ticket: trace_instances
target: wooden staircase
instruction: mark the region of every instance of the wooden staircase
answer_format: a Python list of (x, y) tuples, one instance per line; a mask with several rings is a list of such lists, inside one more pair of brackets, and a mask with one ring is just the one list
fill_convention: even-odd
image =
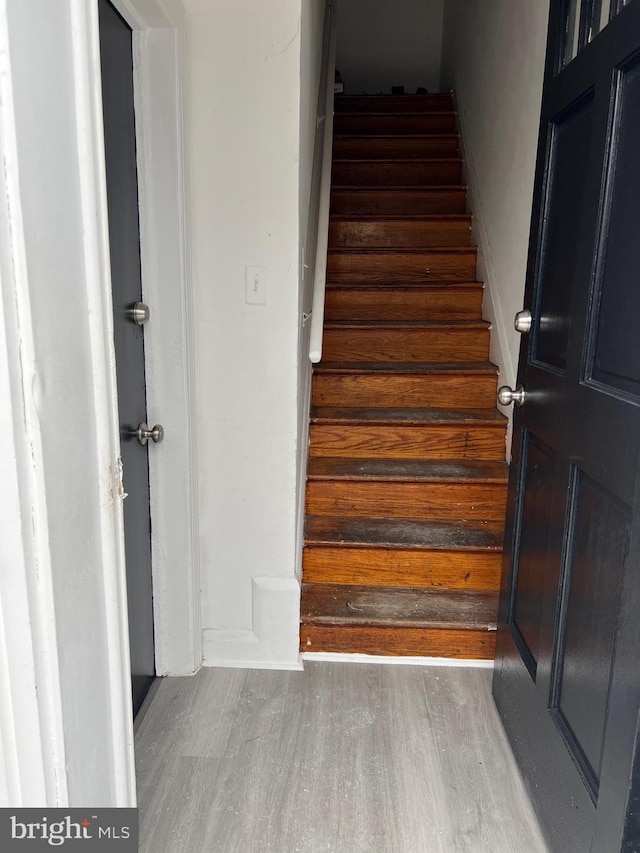
[(336, 97), (336, 106), (323, 359), (313, 372), (301, 621), (301, 650), (482, 659), (493, 658), (506, 496), (505, 419), (495, 408), (497, 373), (489, 358), (489, 325), (482, 320), (482, 284), (476, 280), (476, 248), (470, 245), (471, 218), (468, 214), (451, 95)]

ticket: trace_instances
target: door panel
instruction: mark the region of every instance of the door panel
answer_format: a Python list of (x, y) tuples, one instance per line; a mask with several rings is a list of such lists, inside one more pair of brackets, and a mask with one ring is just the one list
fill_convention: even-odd
[(566, 533), (567, 550), (562, 587), (561, 612), (559, 623), (556, 685), (550, 708), (556, 712), (558, 724), (565, 735), (574, 760), (582, 770), (595, 798), (599, 782), (602, 748), (612, 666), (622, 570), (628, 552), (630, 519), (629, 509), (591, 479), (575, 470), (570, 489), (569, 528)]
[(595, 297), (598, 307), (592, 319), (598, 318), (587, 377), (613, 390), (640, 397), (640, 348), (637, 344), (637, 319), (640, 315), (640, 288), (628, 286), (637, 276), (640, 265), (640, 172), (635, 166), (640, 148), (640, 57), (635, 57), (631, 64), (618, 71), (613, 91), (616, 97), (612, 147), (617, 150), (611, 168), (606, 192), (602, 230), (604, 244), (598, 272)]
[(518, 378), (528, 395), (514, 418), (514, 448), (509, 497), (510, 528), (505, 546), (494, 695), (552, 850), (562, 853), (611, 851), (640, 849), (630, 809), (637, 792), (630, 782), (637, 739), (640, 690), (637, 618), (627, 604), (640, 598), (640, 546), (638, 541), (640, 426), (640, 349), (634, 327), (640, 303), (640, 46), (640, 0), (604, 7), (594, 0), (571, 3), (552, 0), (525, 302), (534, 317), (531, 334), (522, 338)]
[(579, 234), (579, 215), (582, 208), (585, 184), (584, 180), (589, 156), (593, 107), (592, 95), (588, 93), (550, 122), (550, 138), (546, 207), (544, 218), (544, 231), (541, 242), (540, 275), (546, 285), (538, 289), (539, 301), (535, 315), (532, 361), (565, 371), (570, 326), (573, 277)]
[(98, 0), (100, 29), (103, 105), (114, 328), (122, 466), (125, 493), (124, 516), (129, 625), (134, 713), (138, 711), (153, 680), (155, 671), (151, 560), (151, 528), (149, 506), (148, 446), (141, 446), (135, 435), (138, 424), (147, 421), (146, 410), (144, 345), (143, 327), (132, 322), (129, 312), (135, 302), (142, 301), (133, 76), (132, 31), (107, 0)]
[(528, 520), (526, 525), (521, 525), (521, 518), (517, 521), (521, 528), (520, 549), (521, 555), (513, 581), (514, 595), (511, 615), (509, 622), (515, 635), (521, 644), (521, 654), (534, 680), (538, 664), (544, 597), (544, 583), (547, 558), (547, 535), (550, 528), (551, 508), (548, 496), (555, 480), (556, 461), (553, 452), (541, 444), (529, 432), (525, 432), (523, 453), (524, 479), (522, 490), (521, 515)]

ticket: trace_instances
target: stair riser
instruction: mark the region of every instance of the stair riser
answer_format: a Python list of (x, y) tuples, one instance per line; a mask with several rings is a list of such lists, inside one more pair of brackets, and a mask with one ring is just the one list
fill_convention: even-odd
[(454, 113), (437, 113), (418, 115), (380, 115), (373, 114), (351, 115), (344, 113), (337, 113), (334, 118), (334, 133), (336, 137), (342, 135), (410, 135), (447, 134), (456, 132), (456, 118)]
[(476, 276), (476, 256), (474, 251), (462, 254), (430, 252), (380, 253), (375, 252), (355, 254), (329, 251), (326, 281), (337, 283), (355, 281), (368, 282), (447, 281), (465, 281), (474, 280)]
[(388, 189), (389, 190), (333, 190), (331, 196), (331, 213), (338, 215), (419, 215), (461, 214), (466, 212), (466, 192), (462, 190), (426, 190), (408, 191)]
[(334, 248), (397, 248), (462, 247), (470, 245), (471, 234), (469, 221), (415, 222), (407, 221), (364, 222), (360, 221), (332, 221), (329, 230), (329, 247)]
[(332, 177), (334, 186), (359, 187), (435, 187), (461, 184), (462, 178), (461, 161), (444, 161), (413, 162), (338, 162), (333, 164)]
[(376, 375), (364, 374), (316, 374), (313, 380), (312, 405), (327, 405), (353, 407), (411, 407), (430, 406), (434, 408), (469, 409), (495, 407), (498, 378), (492, 375), (481, 376), (451, 375), (440, 376), (421, 375)]
[(310, 430), (309, 456), (314, 457), (385, 458), (408, 459), (459, 459), (483, 461), (502, 461), (505, 455), (505, 429), (502, 425), (494, 427), (426, 426), (366, 426), (324, 425), (312, 424)]
[(506, 501), (506, 485), (500, 484), (391, 482), (387, 481), (336, 481), (314, 480), (307, 483), (307, 513), (313, 515), (362, 517), (398, 518), (437, 520), (504, 520)]
[(448, 286), (444, 288), (418, 288), (395, 291), (391, 288), (381, 291), (327, 289), (325, 301), (325, 317), (326, 321), (337, 320), (434, 320), (481, 319), (483, 291), (479, 288), (467, 291), (453, 289)]
[(345, 159), (410, 159), (415, 158), (422, 159), (444, 157), (457, 157), (459, 153), (459, 145), (458, 138), (454, 136), (450, 139), (408, 138), (401, 139), (373, 138), (351, 138), (345, 137), (333, 139), (333, 157), (334, 161)]
[(330, 361), (365, 362), (379, 362), (383, 361), (449, 363), (454, 361), (469, 362), (487, 361), (489, 353), (489, 329), (450, 329), (442, 331), (415, 329), (384, 330), (380, 329), (364, 330), (350, 328), (343, 330), (325, 329), (323, 340), (324, 358)]
[(403, 587), (433, 589), (456, 589), (498, 591), (500, 587), (501, 565), (502, 557), (501, 553), (480, 553), (460, 551), (423, 551), (412, 549), (392, 549), (357, 547), (306, 546), (303, 555), (303, 579), (305, 583), (323, 583), (385, 587)]
[(302, 652), (320, 652), (353, 653), (378, 655), (439, 657), (463, 659), (492, 660), (495, 655), (496, 633), (487, 631), (403, 628), (329, 627), (302, 625), (301, 630), (301, 643), (300, 648)]
[(397, 96), (393, 95), (363, 96), (336, 96), (335, 101), (335, 112), (339, 114), (344, 112), (351, 113), (359, 112), (368, 113), (377, 113), (410, 112), (414, 113), (435, 111), (440, 112), (453, 111), (453, 99), (449, 93), (437, 93), (437, 94)]

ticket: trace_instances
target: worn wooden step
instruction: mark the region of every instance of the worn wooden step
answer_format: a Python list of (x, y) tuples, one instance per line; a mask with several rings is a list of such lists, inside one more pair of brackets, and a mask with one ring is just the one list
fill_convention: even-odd
[(411, 362), (450, 362), (456, 359), (467, 362), (486, 361), (489, 355), (489, 324), (484, 321), (465, 320), (449, 321), (344, 321), (325, 322), (323, 341), (323, 354), (329, 361), (372, 362), (388, 361)]
[(459, 520), (499, 521), (504, 519), (506, 500), (507, 467), (505, 463), (492, 462), (356, 459), (313, 457), (309, 459), (306, 506), (308, 515), (340, 515), (356, 517), (411, 518), (439, 520)]
[(440, 159), (386, 160), (378, 159), (342, 161), (334, 162), (332, 168), (332, 184), (335, 189), (359, 187), (403, 187), (460, 186), (462, 181), (462, 161), (458, 158), (438, 158)]
[(449, 134), (440, 136), (366, 136), (344, 136), (336, 137), (333, 141), (333, 163), (343, 160), (364, 159), (404, 159), (447, 158), (457, 157), (459, 153), (459, 138), (457, 134)]
[(466, 186), (448, 187), (439, 186), (421, 187), (358, 187), (343, 189), (332, 187), (331, 198), (331, 215), (432, 215), (463, 214), (466, 209)]
[(385, 215), (392, 214), (421, 215), (438, 215), (465, 212), (467, 203), (467, 188), (463, 185), (456, 187), (353, 187), (349, 189), (331, 188), (331, 215)]
[(347, 285), (327, 285), (325, 296), (325, 317), (326, 321), (339, 320), (397, 320), (480, 319), (482, 310), (483, 283), (460, 283), (425, 284), (351, 283)]
[(440, 112), (447, 112), (453, 110), (453, 100), (451, 92), (422, 95), (409, 94), (405, 95), (350, 95), (346, 94), (336, 95), (334, 103), (335, 113), (371, 113), (384, 113), (407, 112), (414, 113), (435, 111)]
[(393, 363), (332, 363), (325, 360), (315, 367), (312, 386), (312, 404), (323, 405), (385, 408), (390, 407), (427, 407), (461, 409), (490, 408), (496, 404), (497, 368), (490, 363), (460, 363), (444, 364), (422, 363), (405, 364)]
[(325, 406), (315, 406), (311, 412), (309, 456), (366, 458), (504, 460), (506, 420), (497, 410), (456, 410), (392, 408), (352, 408)]
[(353, 626), (317, 626), (312, 624), (300, 626), (300, 651), (309, 653), (316, 652), (350, 654), (364, 654), (382, 656), (400, 656), (444, 658), (463, 660), (491, 660), (495, 659), (496, 633), (482, 630), (476, 631), (447, 630), (426, 628), (389, 628)]
[(303, 581), (311, 583), (324, 583), (430, 588), (499, 590), (500, 584), (502, 541), (502, 531), (496, 525), (453, 522), (437, 522), (409, 519), (311, 517), (306, 518), (303, 560)]
[(351, 135), (407, 135), (448, 134), (456, 132), (456, 114), (452, 111), (435, 112), (437, 111), (411, 113), (406, 111), (385, 113), (380, 112), (370, 113), (359, 111), (349, 113), (343, 110), (334, 115), (334, 136)]
[(340, 216), (336, 215), (331, 218), (329, 229), (329, 247), (334, 248), (373, 248), (458, 247), (470, 245), (471, 229), (471, 217), (467, 215), (409, 217), (405, 216), (366, 217)]
[(477, 247), (468, 246), (425, 249), (390, 249), (382, 250), (330, 249), (327, 258), (327, 281), (334, 283), (347, 283), (351, 281), (370, 282), (449, 281), (471, 281), (475, 279)]
[(313, 583), (353, 584), (370, 586), (492, 590), (499, 591), (500, 585), (503, 534), (499, 525), (491, 522), (480, 523), (438, 522), (410, 519), (393, 519), (307, 516), (305, 527), (305, 545), (303, 553), (303, 581)]
[(362, 187), (347, 189), (332, 188), (331, 197), (331, 215), (386, 215), (395, 214), (414, 215), (463, 214), (466, 209), (466, 187), (462, 186), (452, 187), (433, 186), (429, 187), (406, 187), (402, 188), (384, 187)]
[(411, 655), (485, 659), (494, 656), (497, 609), (497, 595), (491, 592), (433, 591), (427, 594), (422, 590), (390, 588), (373, 590), (369, 587), (303, 584), (301, 616), (301, 650), (306, 651), (355, 652), (369, 654)]
[(434, 590), (427, 594), (421, 589), (389, 587), (373, 589), (368, 586), (302, 583), (301, 621), (306, 624), (327, 625), (356, 625), (376, 627), (394, 626), (496, 631), (498, 599), (494, 591)]

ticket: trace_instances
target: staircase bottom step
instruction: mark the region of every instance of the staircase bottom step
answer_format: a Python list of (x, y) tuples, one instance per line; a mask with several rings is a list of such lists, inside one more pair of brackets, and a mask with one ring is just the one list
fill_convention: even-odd
[(391, 656), (433, 657), (476, 660), (493, 660), (495, 656), (496, 632), (476, 630), (382, 627), (301, 625), (300, 652), (326, 652)]
[(304, 583), (302, 593), (301, 650), (306, 651), (345, 652), (371, 654), (432, 656), (458, 658), (492, 658), (494, 653), (497, 610), (497, 593), (453, 590), (432, 590)]

